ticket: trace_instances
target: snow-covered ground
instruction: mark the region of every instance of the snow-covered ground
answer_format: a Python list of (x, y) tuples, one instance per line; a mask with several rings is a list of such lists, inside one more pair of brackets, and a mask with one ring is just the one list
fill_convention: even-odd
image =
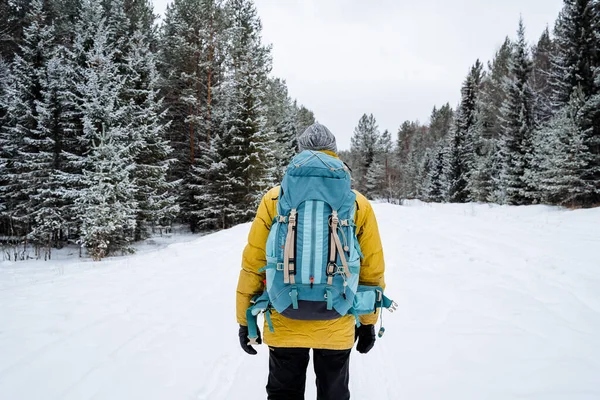
[[(353, 353), (351, 363), (351, 391), (355, 400), (399, 399), (485, 400), (506, 399), (567, 400), (600, 399), (600, 209), (571, 211), (547, 207), (502, 207), (482, 205), (428, 205), (416, 202), (403, 206), (375, 204), (386, 253), (388, 294), (400, 304), (397, 314), (385, 313), (386, 335), (367, 356)], [(245, 225), (200, 238), (181, 237), (181, 242), (147, 249), (134, 256), (116, 258), (97, 263), (75, 259), (44, 262), (0, 263), (0, 399), (145, 399), (264, 399), (268, 353), (263, 345), (255, 358), (244, 354), (238, 344), (234, 307), (240, 255), (250, 225)], [(315, 398), (312, 372), (307, 385), (307, 400)]]

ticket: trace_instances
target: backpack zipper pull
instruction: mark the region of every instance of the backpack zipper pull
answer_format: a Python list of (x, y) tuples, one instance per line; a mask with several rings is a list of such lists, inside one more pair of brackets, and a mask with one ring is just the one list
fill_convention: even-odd
[(314, 280), (314, 276), (310, 276), (310, 286), (311, 290), (313, 288)]

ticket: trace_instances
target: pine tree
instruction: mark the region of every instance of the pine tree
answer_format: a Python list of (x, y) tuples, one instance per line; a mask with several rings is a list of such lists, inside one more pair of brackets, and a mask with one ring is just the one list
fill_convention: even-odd
[(181, 208), (181, 218), (195, 231), (198, 225), (198, 214), (204, 206), (195, 199), (201, 181), (205, 180), (195, 169), (207, 150), (212, 146), (211, 141), (214, 136), (219, 133), (215, 131), (221, 122), (214, 119), (215, 109), (226, 99), (218, 97), (216, 93), (227, 93), (227, 90), (218, 90), (219, 85), (223, 84), (226, 72), (225, 58), (231, 53), (229, 20), (221, 0), (177, 0), (167, 7), (160, 40), (160, 63), (163, 77), (162, 92), (167, 110), (166, 118), (171, 122), (167, 130), (167, 135), (177, 161), (170, 170), (170, 180), (179, 180), (178, 203)]
[(73, 183), (71, 193), (77, 224), (80, 228), (80, 242), (96, 260), (114, 252), (130, 250), (128, 245), (133, 239), (137, 206), (135, 199), (135, 188), (130, 178), (135, 165), (130, 147), (130, 133), (124, 122), (128, 109), (120, 100), (125, 80), (119, 73), (119, 65), (115, 62), (116, 51), (109, 42), (110, 29), (105, 22), (101, 5), (92, 0), (84, 0), (82, 8), (82, 15), (77, 27), (77, 35), (73, 50), (75, 59), (79, 61), (77, 68), (77, 105), (82, 124), (78, 153), (69, 153), (68, 162), (73, 170), (82, 171), (69, 178)]
[(256, 206), (266, 189), (280, 180), (284, 169), (295, 152), (297, 108), (289, 99), (285, 82), (275, 79), (267, 79), (270, 68), (269, 48), (263, 46), (260, 39), (261, 27), (254, 6), (249, 1), (235, 1), (227, 4), (226, 15), (229, 22), (226, 32), (228, 43), (221, 83), (215, 88), (214, 97), (220, 101), (212, 108), (214, 134), (212, 140), (203, 149), (193, 170), (194, 179), (188, 184), (196, 203), (202, 206), (192, 213), (201, 229), (225, 228), (248, 219), (253, 215)]
[(51, 248), (57, 246), (66, 240), (66, 235), (69, 228), (68, 219), (68, 208), (69, 202), (62, 184), (63, 170), (66, 161), (63, 153), (65, 149), (66, 135), (70, 132), (73, 125), (71, 120), (74, 104), (70, 91), (69, 78), (72, 74), (66, 58), (64, 48), (59, 47), (53, 57), (47, 62), (42, 102), (38, 103), (37, 109), (40, 116), (40, 125), (52, 146), (48, 150), (48, 172), (46, 177), (41, 183), (32, 198), (38, 205), (38, 208), (31, 213), (34, 224), (30, 236), (36, 243), (45, 245), (45, 257), (51, 258)]
[(102, 132), (97, 132), (94, 128), (84, 133), (94, 138), (91, 142), (91, 152), (87, 160), (91, 164), (90, 168), (84, 169), (82, 179), (83, 188), (75, 201), (75, 205), (81, 208), (81, 236), (80, 241), (94, 260), (99, 260), (116, 251), (130, 251), (126, 244), (133, 240), (133, 232), (135, 228), (135, 203), (132, 194), (135, 189), (130, 179), (131, 167), (123, 163), (123, 159), (127, 160), (126, 151), (122, 144), (118, 144), (119, 138), (123, 133), (119, 132), (119, 128), (107, 128), (102, 124)]
[(313, 112), (302, 105), (298, 106), (296, 101), (294, 101), (294, 107), (296, 110), (296, 130), (298, 133), (300, 136), (308, 127), (316, 122)]
[(0, 234), (5, 235), (10, 235), (10, 224), (8, 212), (7, 196), (4, 194), (7, 193), (7, 187), (10, 183), (6, 175), (9, 159), (13, 157), (10, 148), (11, 138), (8, 131), (5, 127), (9, 120), (7, 112), (9, 107), (10, 94), (10, 90), (12, 82), (12, 76), (9, 65), (0, 56), (0, 171), (3, 171), (0, 174)]
[(132, 179), (136, 186), (136, 199), (138, 208), (135, 239), (139, 240), (148, 237), (149, 231), (156, 226), (169, 226), (179, 212), (175, 197), (170, 194), (174, 191), (174, 184), (167, 181), (167, 174), (172, 150), (165, 138), (165, 132), (167, 125), (164, 121), (163, 105), (158, 93), (158, 83), (160, 78), (157, 71), (155, 54), (150, 50), (150, 38), (140, 29), (135, 31), (131, 39), (129, 52), (125, 58), (127, 74), (121, 98), (127, 103), (126, 122), (130, 137), (130, 153), (136, 165), (132, 172)]
[(590, 159), (590, 154), (587, 147), (584, 143), (584, 133), (580, 128), (580, 123), (578, 119), (582, 117), (582, 108), (585, 103), (585, 97), (580, 89), (573, 93), (570, 104), (563, 108), (545, 125), (536, 132), (534, 161), (537, 169), (530, 171), (530, 177), (542, 195), (542, 199), (545, 203), (572, 206), (582, 204), (590, 190), (591, 183), (584, 178)]
[(427, 201), (442, 201), (441, 194), (442, 177), (443, 169), (443, 153), (441, 147), (445, 141), (451, 129), (454, 117), (454, 112), (448, 103), (439, 108), (434, 106), (432, 111), (428, 130), (422, 141), (423, 151), (419, 167), (419, 173), (417, 185), (419, 189), (418, 194), (418, 198)]
[(353, 168), (356, 185), (356, 189), (366, 196), (370, 196), (370, 192), (367, 186), (367, 176), (374, 163), (378, 150), (380, 139), (380, 133), (375, 118), (372, 113), (371, 115), (364, 114), (360, 119), (351, 139), (351, 150), (356, 160), (360, 160), (358, 165)]
[(82, 0), (53, 0), (51, 1), (44, 1), (44, 9), (48, 17), (48, 19), (54, 26), (57, 43), (63, 46), (70, 46), (73, 42), (75, 34), (74, 26), (76, 25), (81, 9)]
[(468, 189), (471, 194), (471, 200), (482, 202), (490, 201), (495, 203), (502, 200), (495, 197), (499, 192), (498, 187), (500, 180), (500, 161), (498, 157), (499, 147), (499, 140), (501, 133), (501, 108), (507, 97), (505, 81), (509, 78), (509, 66), (514, 46), (510, 39), (506, 38), (504, 42), (496, 54), (492, 62), (488, 63), (488, 70), (482, 75), (479, 93), (476, 101), (475, 122), (472, 128), (471, 135), (473, 139), (473, 171), (469, 178)]
[(231, 193), (231, 205), (232, 211), (227, 219), (234, 223), (244, 222), (252, 218), (263, 194), (273, 181), (272, 159), (273, 155), (272, 137), (266, 128), (266, 115), (265, 93), (268, 74), (271, 68), (270, 49), (261, 43), (261, 24), (252, 1), (246, 0), (232, 0), (229, 4), (229, 10), (232, 26), (232, 45), (231, 50), (233, 69), (232, 74), (234, 107), (231, 120), (227, 123), (231, 146), (229, 156), (226, 162), (228, 169), (236, 178)]
[(600, 66), (600, 39), (598, 33), (600, 29), (600, 14), (598, 0), (565, 0), (564, 5), (555, 26), (555, 35), (556, 51), (552, 59), (553, 70), (550, 81), (553, 91), (553, 104), (555, 113), (567, 105), (574, 91), (581, 89), (585, 102), (581, 110), (581, 116), (577, 120), (580, 129), (584, 135), (584, 144), (590, 154), (585, 157), (590, 159), (585, 178), (590, 184), (584, 204), (589, 205), (597, 204), (600, 200), (600, 109), (597, 98), (600, 91), (597, 76), (597, 70)]
[(556, 49), (551, 59), (553, 68), (550, 79), (550, 83), (553, 89), (553, 105), (555, 110), (559, 110), (569, 102), (574, 89), (581, 85), (584, 96), (590, 96), (593, 92), (595, 87), (594, 78), (594, 67), (598, 66), (597, 35), (598, 24), (597, 1), (593, 0), (564, 0), (564, 6), (558, 17), (555, 28), (555, 35)]
[(385, 130), (379, 138), (377, 145), (373, 162), (365, 177), (367, 193), (373, 198), (387, 198), (389, 202), (393, 196), (391, 181), (391, 162), (393, 154), (393, 145), (389, 131)]
[(54, 141), (44, 121), (50, 111), (44, 101), (44, 91), (48, 88), (47, 75), (47, 64), (54, 55), (54, 27), (46, 25), (46, 18), (41, 0), (33, 0), (25, 19), (27, 23), (23, 33), (23, 40), (19, 53), (14, 58), (12, 67), (13, 75), (13, 86), (6, 101), (7, 119), (1, 139), (3, 159), (2, 163), (6, 183), (0, 186), (1, 194), (4, 199), (4, 219), (8, 219), (11, 234), (24, 235), (29, 234), (34, 227), (35, 217), (42, 207), (38, 193), (48, 183), (52, 170)]
[(298, 132), (296, 131), (297, 125), (296, 120), (297, 116), (297, 112), (292, 101), (289, 96), (285, 81), (278, 79), (269, 79), (268, 82), (265, 101), (266, 105), (266, 130), (270, 132), (273, 136), (275, 141), (274, 161), (274, 183), (280, 182), (289, 163), (297, 151), (297, 140)]
[(154, 13), (154, 8), (152, 0), (125, 0), (124, 5), (125, 11), (129, 21), (129, 33), (132, 34), (137, 31), (141, 31), (143, 35), (150, 40), (149, 46), (152, 51), (156, 51), (157, 39), (157, 25), (155, 24), (157, 17)]
[(444, 159), (444, 174), (443, 181), (447, 184), (445, 198), (451, 202), (466, 202), (472, 200), (468, 185), (474, 166), (474, 145), (473, 128), (475, 123), (476, 107), (482, 71), (482, 65), (478, 60), (472, 68), (463, 85), (461, 102), (457, 110), (454, 124), (448, 138)]
[(532, 89), (535, 95), (534, 97), (536, 102), (534, 110), (536, 123), (541, 125), (550, 119), (552, 115), (552, 89), (549, 83), (550, 76), (552, 68), (551, 58), (554, 51), (554, 45), (547, 27), (539, 39), (537, 44), (532, 51), (532, 57), (533, 63), (532, 67), (531, 84)]
[(393, 159), (394, 151), (392, 139), (390, 132), (386, 129), (382, 134), (380, 139), (379, 152), (377, 159), (378, 163), (381, 165), (382, 173), (378, 176), (377, 185), (377, 194), (382, 197), (387, 199), (389, 203), (394, 196), (393, 180), (394, 178), (394, 170)]
[(502, 148), (502, 169), (500, 179), (500, 190), (503, 195), (499, 197), (509, 204), (529, 204), (537, 195), (533, 184), (525, 179), (525, 173), (532, 168), (531, 159), (533, 152), (533, 133), (535, 126), (533, 111), (534, 104), (534, 97), (530, 82), (532, 65), (525, 40), (525, 32), (523, 21), (519, 21), (518, 38), (510, 64), (510, 75), (506, 82), (506, 89), (507, 97), (501, 109), (502, 115), (502, 135), (500, 144)]
[(447, 103), (438, 110), (435, 106), (433, 109), (430, 119), (429, 131), (430, 143), (430, 147), (434, 146), (438, 141), (447, 136), (450, 130), (454, 116), (454, 112), (449, 103)]
[(423, 200), (430, 202), (440, 202), (444, 201), (445, 191), (445, 186), (443, 181), (444, 173), (444, 140), (442, 139), (436, 146), (428, 151), (425, 161), (426, 165), (426, 175), (423, 183), (422, 196)]
[(19, 46), (21, 46), (24, 29), (28, 23), (25, 17), (29, 11), (31, 0), (2, 0), (0, 3), (0, 14), (2, 22), (0, 26), (0, 55), (6, 62), (11, 63), (15, 55), (19, 54)]

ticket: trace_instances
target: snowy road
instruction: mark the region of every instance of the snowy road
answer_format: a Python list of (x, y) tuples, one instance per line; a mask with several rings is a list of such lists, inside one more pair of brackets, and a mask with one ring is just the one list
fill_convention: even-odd
[[(385, 313), (386, 335), (366, 357), (354, 352), (351, 361), (351, 389), (354, 399), (466, 400), (474, 399), (596, 400), (600, 398), (600, 210), (565, 211), (547, 207), (493, 207), (482, 205), (413, 205), (404, 207), (380, 204), (375, 206), (386, 251), (388, 294), (400, 304), (397, 314)], [(258, 357), (247, 356), (238, 346), (234, 307), (234, 296), (241, 253), (249, 225), (242, 225), (213, 235), (132, 256), (97, 263), (76, 261), (52, 262), (0, 263), (0, 399), (111, 399), (264, 399), (268, 349), (260, 347)], [(315, 399), (312, 373), (307, 384), (307, 399)]]

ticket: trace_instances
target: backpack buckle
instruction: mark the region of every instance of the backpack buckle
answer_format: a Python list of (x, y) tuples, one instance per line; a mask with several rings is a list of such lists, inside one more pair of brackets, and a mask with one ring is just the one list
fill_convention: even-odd
[(289, 222), (292, 226), (295, 225), (296, 221), (296, 211), (297, 210), (293, 209), (292, 210), (290, 213), (289, 217), (287, 217), (287, 218)]
[(284, 263), (277, 263), (276, 268), (277, 271), (284, 271)]
[(337, 225), (339, 223), (339, 219), (338, 214), (336, 210), (333, 210), (331, 216), (331, 220), (333, 224)]
[(326, 276), (334, 276), (337, 272), (338, 268), (339, 268), (336, 263), (332, 262), (328, 263), (326, 271)]

